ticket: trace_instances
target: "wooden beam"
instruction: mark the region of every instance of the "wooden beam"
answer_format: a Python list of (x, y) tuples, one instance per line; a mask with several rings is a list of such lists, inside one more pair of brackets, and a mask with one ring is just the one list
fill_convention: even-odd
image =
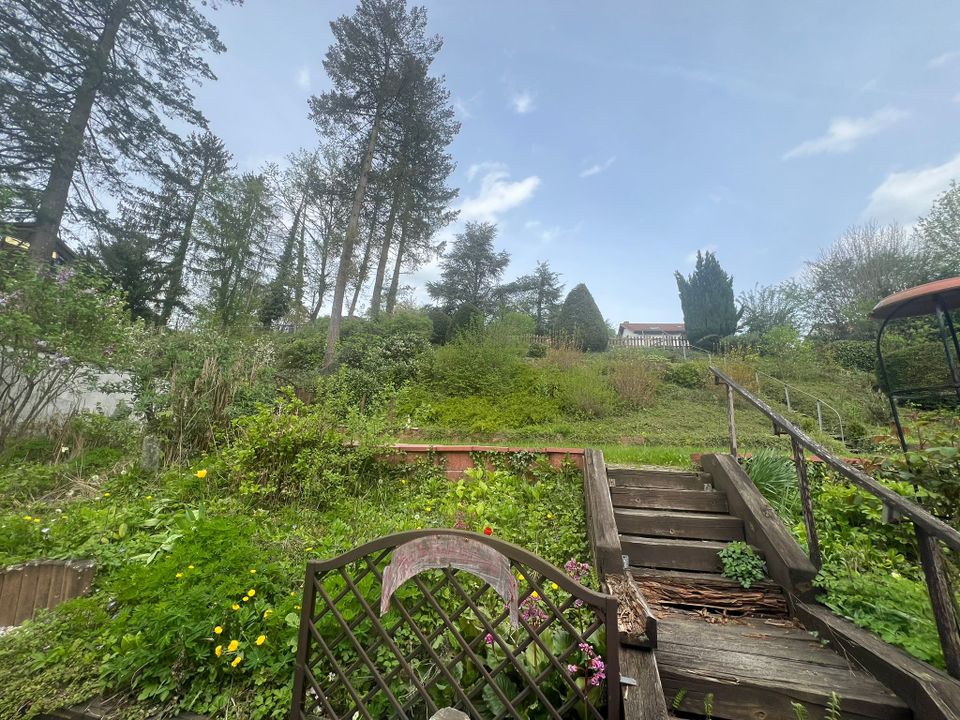
[(636, 649), (620, 646), (621, 676), (635, 683), (622, 685), (623, 713), (624, 720), (664, 720), (668, 718), (664, 695), (654, 651)]
[(584, 500), (588, 538), (593, 555), (595, 566), (601, 579), (611, 573), (615, 574), (623, 572), (622, 554), (604, 461), (602, 453), (593, 449), (586, 449), (584, 456)]

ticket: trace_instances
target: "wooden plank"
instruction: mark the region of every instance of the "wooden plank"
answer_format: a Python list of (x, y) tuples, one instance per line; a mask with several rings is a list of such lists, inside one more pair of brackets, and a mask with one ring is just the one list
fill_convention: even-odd
[(726, 546), (723, 542), (652, 538), (625, 535), (621, 535), (620, 540), (623, 551), (629, 558), (630, 566), (638, 566), (699, 571), (704, 572), (719, 572), (722, 567), (717, 553)]
[(710, 485), (712, 481), (708, 474), (702, 473), (634, 468), (619, 468), (607, 466), (608, 477), (614, 479), (614, 485), (618, 487), (653, 487), (695, 490), (703, 490), (705, 485)]
[(621, 643), (636, 647), (657, 648), (657, 618), (653, 613), (643, 593), (630, 575), (626, 573), (620, 574), (608, 574), (604, 584), (607, 591), (618, 598), (618, 625)]
[(37, 580), (39, 568), (37, 564), (29, 563), (24, 566), (22, 575), (20, 591), (15, 614), (14, 624), (18, 625), (24, 621), (32, 617), (35, 607), (37, 584)]
[(737, 517), (727, 514), (693, 513), (678, 511), (666, 511), (642, 509), (615, 509), (615, 515), (618, 528), (621, 533), (652, 536), (731, 541), (744, 539), (742, 521)]
[(949, 580), (947, 564), (937, 540), (915, 524), (914, 528), (918, 543), (919, 554), (946, 667), (950, 675), (956, 678), (960, 677), (960, 630), (958, 626), (956, 600)]
[(779, 517), (734, 458), (728, 455), (708, 454), (701, 458), (702, 465), (711, 472), (716, 487), (725, 493), (732, 513), (743, 520), (746, 541), (763, 551), (767, 565), (768, 574), (790, 594), (804, 598), (813, 596), (812, 580), (818, 572)]
[(602, 580), (605, 574), (623, 572), (622, 552), (616, 529), (616, 524), (604, 459), (602, 453), (593, 449), (586, 449), (584, 455), (584, 501), (588, 539), (592, 550), (595, 566)]
[(8, 567), (4, 572), (3, 596), (0, 600), (0, 626), (11, 626), (16, 624), (15, 619), (16, 619), (20, 590), (24, 574), (23, 567)]
[(693, 609), (705, 609), (720, 613), (745, 613), (774, 617), (785, 617), (789, 612), (787, 600), (779, 585), (763, 582), (752, 585), (750, 589), (744, 589), (735, 581), (714, 573), (692, 572), (646, 568), (631, 568), (635, 580), (648, 601), (666, 608)]
[(795, 608), (798, 619), (809, 629), (818, 631), (822, 637), (852, 657), (888, 687), (893, 689), (912, 709), (918, 720), (960, 720), (960, 682), (879, 639), (871, 633), (836, 615), (827, 608), (815, 603), (797, 602)]
[(637, 685), (624, 684), (622, 688), (623, 712), (624, 720), (666, 720), (668, 715), (656, 659), (654, 652), (650, 650), (641, 650), (620, 646), (621, 675), (632, 679)]
[(35, 598), (34, 605), (34, 611), (41, 608), (49, 608), (48, 601), (53, 578), (56, 573), (57, 565), (53, 563), (45, 563), (38, 565), (37, 570)]
[(53, 608), (60, 604), (64, 599), (64, 583), (66, 571), (66, 565), (62, 563), (54, 566), (54, 571), (51, 577), (51, 583), (46, 606), (48, 608)]
[(614, 487), (609, 490), (614, 507), (674, 510), (696, 512), (725, 513), (728, 509), (727, 500), (723, 493), (711, 491), (678, 490), (661, 488), (626, 488)]

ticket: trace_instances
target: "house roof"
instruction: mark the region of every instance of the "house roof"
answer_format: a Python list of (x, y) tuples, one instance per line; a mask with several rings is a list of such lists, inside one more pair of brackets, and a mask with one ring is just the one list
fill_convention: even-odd
[(653, 332), (676, 333), (682, 333), (686, 330), (684, 323), (640, 323), (624, 322), (620, 324), (620, 331), (627, 330), (633, 332)]

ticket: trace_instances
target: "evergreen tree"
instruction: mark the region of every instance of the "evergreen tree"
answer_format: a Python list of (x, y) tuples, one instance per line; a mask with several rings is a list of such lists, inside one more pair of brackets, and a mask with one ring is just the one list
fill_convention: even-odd
[(609, 338), (607, 324), (586, 285), (582, 283), (574, 287), (568, 294), (560, 310), (556, 323), (557, 331), (574, 342), (581, 350), (594, 351), (603, 351), (607, 349)]
[(191, 0), (7, 0), (0, 4), (0, 127), (0, 177), (13, 179), (22, 213), (35, 217), (30, 252), (36, 260), (49, 260), (78, 173), (81, 188), (98, 181), (114, 192), (124, 189), (126, 170), (159, 177), (163, 160), (182, 140), (167, 126), (167, 119), (201, 127), (205, 121), (194, 105), (192, 85), (200, 79), (213, 79), (205, 55), (224, 50), (216, 29), (207, 16), (208, 9)]
[(675, 274), (684, 318), (687, 340), (694, 345), (715, 348), (721, 339), (736, 332), (740, 316), (734, 303), (733, 280), (721, 267), (714, 253), (708, 251), (704, 254), (698, 251), (695, 271), (686, 279), (678, 270)]
[(504, 251), (495, 252), (493, 244), (497, 233), (497, 227), (491, 223), (470, 222), (466, 224), (464, 231), (458, 234), (451, 250), (441, 259), (441, 280), (426, 284), (429, 293), (446, 312), (453, 312), (462, 305), (471, 304), (485, 314), (491, 314), (495, 308), (494, 300), (498, 282), (509, 262), (510, 255)]
[(536, 325), (535, 330), (536, 335), (546, 335), (550, 333), (552, 325), (560, 308), (560, 301), (563, 291), (563, 285), (560, 281), (560, 274), (550, 270), (548, 262), (538, 262), (536, 269), (532, 273), (520, 277), (502, 288), (503, 304), (534, 317)]

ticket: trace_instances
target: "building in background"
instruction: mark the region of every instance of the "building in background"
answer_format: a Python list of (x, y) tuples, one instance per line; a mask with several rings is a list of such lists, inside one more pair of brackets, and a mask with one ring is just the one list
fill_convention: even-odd
[(642, 347), (684, 347), (688, 346), (685, 334), (685, 327), (683, 323), (640, 323), (624, 322), (619, 325), (618, 338), (624, 345)]

